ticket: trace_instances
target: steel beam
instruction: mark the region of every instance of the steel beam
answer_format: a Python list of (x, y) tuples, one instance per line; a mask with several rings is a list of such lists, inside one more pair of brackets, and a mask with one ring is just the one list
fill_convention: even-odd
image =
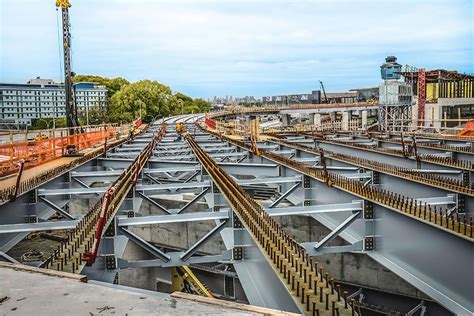
[(170, 261), (171, 257), (167, 254), (163, 252), (148, 242), (132, 232), (120, 226), (119, 231), (119, 232), (126, 236), (128, 238), (142, 248), (157, 258), (158, 258), (163, 261), (166, 262)]
[(351, 245), (339, 246), (327, 246), (322, 248), (318, 250), (316, 250), (315, 246), (319, 243), (317, 242), (313, 242), (301, 243), (301, 244), (305, 249), (309, 256), (317, 256), (325, 254), (335, 253), (354, 252), (358, 252), (363, 250), (363, 241), (361, 240)]
[(172, 189), (186, 189), (207, 188), (211, 185), (210, 181), (203, 181), (201, 182), (181, 183), (161, 184), (141, 185), (137, 185), (135, 188), (136, 191), (144, 192), (149, 191), (156, 191)]
[(161, 215), (157, 215), (134, 217), (129, 218), (125, 217), (118, 217), (118, 227), (128, 226), (158, 224), (179, 223), (210, 220), (227, 219), (229, 218), (229, 211), (220, 211), (218, 212), (202, 212), (179, 214)]
[(322, 247), (335, 238), (352, 223), (358, 218), (359, 218), (360, 212), (361, 211), (357, 211), (352, 214), (349, 217), (333, 230), (325, 237), (314, 246), (315, 250), (317, 251), (321, 249)]
[(210, 187), (206, 188), (203, 189), (205, 190), (203, 190), (190, 201), (180, 209), (178, 210), (178, 214), (184, 211), (192, 205), (197, 201), (200, 199), (209, 191)]
[(214, 234), (218, 232), (227, 224), (228, 220), (224, 220), (219, 224), (217, 225), (210, 231), (199, 240), (181, 255), (180, 257), (183, 261), (187, 261), (192, 255), (196, 253), (198, 249), (204, 245)]
[(298, 182), (281, 195), (281, 196), (272, 203), (270, 205), (268, 208), (273, 208), (278, 205), (278, 204), (295, 190), (301, 185), (301, 182)]
[(308, 215), (320, 213), (336, 213), (354, 211), (362, 211), (362, 201), (355, 201), (350, 203), (330, 204), (316, 205), (302, 206), (288, 207), (272, 208), (264, 207), (264, 210), (271, 216), (278, 216), (301, 215)]
[(170, 256), (170, 260), (167, 262), (158, 259), (130, 261), (122, 263), (119, 262), (120, 268), (138, 268), (161, 267), (163, 268), (187, 265), (205, 263), (212, 263), (219, 262), (223, 260), (227, 260), (231, 259), (221, 255), (214, 255), (194, 256), (190, 257), (186, 262), (180, 258), (184, 252), (170, 252), (166, 254)]
[(38, 196), (39, 199), (44, 203), (55, 211), (59, 213), (63, 216), (72, 220), (76, 219), (70, 214), (54, 203), (47, 199), (41, 196)]
[(38, 194), (38, 196), (49, 196), (66, 195), (75, 194), (73, 195), (92, 194), (97, 194), (107, 192), (105, 191), (109, 188), (105, 187), (95, 187), (91, 188), (78, 188), (56, 189), (39, 189), (37, 190)]
[(0, 225), (0, 234), (9, 233), (32, 232), (52, 230), (56, 230), (73, 229), (79, 224), (79, 220), (70, 220), (66, 221), (53, 221), (33, 223), (17, 224), (12, 224)]
[(166, 208), (162, 206), (157, 202), (152, 199), (143, 193), (138, 191), (135, 192), (138, 194), (138, 195), (146, 200), (159, 209), (168, 214), (172, 214)]

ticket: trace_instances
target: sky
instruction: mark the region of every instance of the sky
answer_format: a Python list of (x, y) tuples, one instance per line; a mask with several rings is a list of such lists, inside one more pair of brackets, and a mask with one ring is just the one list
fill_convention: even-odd
[[(79, 74), (91, 74), (109, 77), (121, 76), (131, 81), (146, 79), (156, 80), (193, 97), (268, 95), (295, 93), (306, 93), (319, 88), (319, 80), (323, 81), (327, 92), (346, 91), (353, 88), (378, 86), (380, 82), (380, 66), (387, 55), (397, 55), (399, 64), (432, 69), (441, 68), (474, 74), (474, 0), (316, 0), (310, 1), (282, 0), (214, 0), (70, 0), (72, 4), (70, 11), (74, 71)], [(58, 24), (60, 17), (52, 0), (0, 0), (0, 82), (22, 83), (36, 76), (62, 80)]]

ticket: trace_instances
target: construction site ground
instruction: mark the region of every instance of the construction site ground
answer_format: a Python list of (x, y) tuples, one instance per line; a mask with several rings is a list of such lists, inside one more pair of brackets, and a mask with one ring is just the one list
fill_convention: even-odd
[(38, 316), (47, 315), (150, 315), (242, 315), (296, 315), (294, 314), (253, 306), (223, 301), (211, 298), (201, 298), (194, 295), (179, 293), (169, 295), (151, 291), (140, 290), (119, 286), (117, 288), (84, 282), (86, 277), (72, 274), (28, 267), (2, 263), (0, 267), (0, 278), (2, 286), (0, 288), (0, 315), (34, 315)]

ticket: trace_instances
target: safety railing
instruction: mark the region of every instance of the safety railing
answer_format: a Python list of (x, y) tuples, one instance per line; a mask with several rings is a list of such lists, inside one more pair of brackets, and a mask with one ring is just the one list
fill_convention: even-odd
[(79, 127), (65, 128), (38, 129), (32, 130), (33, 129), (19, 130), (0, 130), (0, 145), (11, 144), (22, 142), (31, 141), (38, 139), (47, 137), (50, 138), (61, 137), (70, 134), (70, 131), (74, 131), (75, 134), (84, 133), (102, 130), (110, 128), (120, 128), (119, 124), (115, 123), (107, 123), (109, 124), (89, 125), (84, 125)]
[(92, 147), (116, 136), (116, 128), (110, 128), (72, 135), (25, 142), (3, 145), (0, 146), (0, 176), (12, 174), (18, 170), (18, 163), (23, 160), (25, 169), (33, 167), (47, 162), (62, 156), (67, 152), (68, 146), (75, 145), (77, 152)]

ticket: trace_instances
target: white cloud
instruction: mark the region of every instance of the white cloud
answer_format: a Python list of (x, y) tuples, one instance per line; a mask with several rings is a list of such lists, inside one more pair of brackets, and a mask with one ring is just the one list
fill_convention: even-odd
[[(379, 1), (373, 0), (343, 1), (193, 1), (189, 0), (169, 1), (137, 1), (125, 0), (101, 2), (88, 0), (72, 1), (71, 18), (73, 25), (74, 64), (76, 72), (129, 77), (133, 80), (152, 78), (194, 95), (225, 94), (266, 94), (314, 87), (319, 79), (326, 81), (330, 90), (344, 89), (378, 83), (378, 68), (387, 54), (396, 54), (401, 62), (425, 67), (456, 69), (473, 72), (473, 50), (472, 1)], [(2, 24), (2, 58), (8, 62), (2, 66), (1, 81), (34, 76), (43, 72), (57, 74), (56, 18), (53, 5), (44, 1), (32, 1), (26, 6), (15, 1), (0, 0), (3, 7)]]

